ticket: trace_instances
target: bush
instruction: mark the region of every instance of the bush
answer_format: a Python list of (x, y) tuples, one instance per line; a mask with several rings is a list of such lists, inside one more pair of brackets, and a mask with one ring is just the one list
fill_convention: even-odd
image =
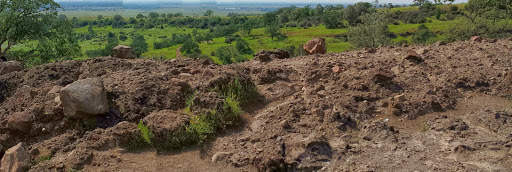
[(234, 62), (241, 62), (245, 60), (240, 54), (236, 48), (232, 46), (223, 46), (225, 47), (218, 48), (215, 53), (215, 54), (223, 63), (224, 64), (231, 64)]
[(237, 38), (236, 41), (236, 45), (235, 45), (237, 50), (242, 54), (253, 54), (254, 52), (250, 47), (249, 43), (245, 40), (241, 38)]
[(430, 40), (428, 39), (435, 37), (436, 35), (430, 32), (429, 28), (427, 27), (423, 24), (421, 24), (418, 28), (418, 29), (414, 35), (413, 34), (412, 40), (414, 43), (423, 44), (428, 43), (426, 42)]

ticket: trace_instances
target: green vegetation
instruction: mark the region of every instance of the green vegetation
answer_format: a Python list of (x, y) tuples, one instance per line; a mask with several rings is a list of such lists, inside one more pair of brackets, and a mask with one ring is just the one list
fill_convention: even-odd
[[(390, 4), (383, 4), (362, 2), (351, 5), (323, 5), (299, 7), (294, 6), (286, 7), (262, 15), (242, 16), (235, 13), (219, 16), (223, 12), (213, 11), (201, 11), (206, 15), (192, 17), (163, 9), (148, 11), (125, 10), (122, 14), (110, 14), (106, 12), (98, 12), (96, 16), (68, 18), (64, 15), (51, 14), (59, 35), (46, 38), (30, 36), (10, 48), (7, 42), (2, 44), (2, 50), (11, 49), (6, 54), (9, 59), (23, 60), (29, 66), (65, 59), (83, 59), (111, 55), (111, 48), (120, 44), (133, 46), (140, 58), (148, 58), (169, 59), (176, 58), (178, 48), (185, 57), (210, 59), (219, 64), (226, 64), (245, 61), (251, 58), (253, 53), (261, 50), (286, 49), (293, 56), (302, 55), (300, 50), (303, 44), (315, 37), (326, 38), (328, 52), (337, 52), (366, 47), (376, 47), (380, 45), (427, 44), (442, 40), (447, 42), (467, 39), (476, 35), (493, 38), (509, 37), (512, 33), (510, 1), (488, 0), (470, 0), (467, 4), (443, 5), (438, 1), (422, 0), (409, 7), (401, 7)], [(72, 12), (58, 12), (72, 16)], [(38, 0), (36, 2), (52, 2), (54, 1)], [(222, 50), (227, 50), (227, 53), (217, 53)]]
[[(79, 56), (80, 48), (72, 34), (73, 30), (70, 22), (64, 17), (57, 17), (57, 10), (61, 6), (52, 0), (39, 0), (35, 1), (0, 1), (0, 56), (12, 56), (9, 58), (25, 61), (27, 66), (32, 66), (48, 62), (56, 57), (59, 59), (69, 59), (73, 57)], [(24, 50), (10, 51), (14, 46), (24, 43), (32, 40), (31, 44), (25, 44)]]
[(141, 120), (140, 122), (139, 120), (138, 127), (141, 133), (140, 134), (140, 135), (144, 140), (147, 144), (152, 145), (153, 145), (152, 141), (150, 141), (154, 138), (154, 134), (150, 131), (149, 131), (148, 127), (143, 124)]
[(52, 159), (53, 155), (49, 155), (45, 156), (40, 156), (40, 157), (36, 159), (35, 165), (36, 165), (42, 162), (47, 161)]
[(391, 39), (388, 37), (389, 33), (387, 25), (387, 19), (383, 16), (387, 16), (381, 12), (374, 12), (363, 15), (361, 22), (363, 22), (356, 27), (352, 27), (349, 31), (349, 40), (351, 44), (355, 47), (359, 48), (368, 47), (377, 47), (381, 45), (387, 45), (391, 43)]
[(241, 121), (242, 106), (243, 107), (251, 103), (259, 97), (259, 95), (255, 86), (252, 82), (241, 82), (237, 79), (234, 80), (213, 90), (215, 91), (224, 97), (225, 101), (222, 105), (206, 112), (194, 111), (193, 108), (193, 100), (195, 96), (195, 93), (190, 93), (186, 101), (186, 113), (192, 115), (189, 123), (185, 125), (185, 127), (176, 130), (163, 137), (155, 137), (151, 131), (151, 128), (146, 127), (142, 122), (139, 122), (138, 126), (141, 133), (136, 137), (130, 138), (128, 143), (124, 146), (131, 150), (135, 150), (143, 148), (152, 147), (164, 150), (175, 150), (196, 145), (203, 145), (219, 132), (229, 126), (235, 125)]

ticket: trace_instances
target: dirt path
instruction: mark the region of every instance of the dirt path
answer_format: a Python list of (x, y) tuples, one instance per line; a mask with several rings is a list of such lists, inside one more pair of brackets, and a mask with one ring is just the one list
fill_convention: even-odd
[(107, 168), (103, 167), (87, 166), (83, 171), (112, 171), (135, 172), (171, 171), (180, 172), (197, 172), (201, 171), (216, 172), (237, 172), (241, 170), (224, 163), (214, 163), (211, 161), (211, 157), (205, 157), (201, 155), (201, 151), (197, 148), (193, 148), (179, 152), (158, 154), (156, 150), (148, 150), (132, 153), (120, 153), (116, 151), (109, 152), (114, 156), (119, 157), (118, 163), (113, 163)]
[(183, 56), (180, 50), (181, 50), (182, 47), (181, 46), (177, 48), (176, 53), (176, 58), (183, 58)]

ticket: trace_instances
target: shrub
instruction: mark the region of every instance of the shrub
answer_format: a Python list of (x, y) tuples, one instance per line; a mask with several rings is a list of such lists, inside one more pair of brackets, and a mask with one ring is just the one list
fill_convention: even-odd
[(387, 21), (388, 19), (385, 14), (375, 12), (375, 13), (366, 14), (362, 18), (362, 24), (360, 24), (356, 27), (349, 28), (349, 40), (352, 45), (357, 48), (370, 47), (377, 47), (381, 45), (386, 45), (391, 43), (391, 39), (387, 37), (389, 33), (387, 25)]
[(423, 44), (424, 44), (431, 38), (435, 37), (436, 35), (430, 32), (429, 28), (427, 27), (423, 24), (421, 24), (418, 28), (417, 32), (413, 35), (412, 39), (414, 43)]

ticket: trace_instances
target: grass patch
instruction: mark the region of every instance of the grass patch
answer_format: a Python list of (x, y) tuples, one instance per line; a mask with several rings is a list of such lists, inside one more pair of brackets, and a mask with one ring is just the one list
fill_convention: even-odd
[(139, 129), (141, 133), (140, 134), (141, 136), (147, 144), (151, 145), (153, 144), (151, 140), (154, 138), (154, 134), (150, 131), (149, 132), (149, 128), (142, 123), (142, 121), (139, 121), (138, 126)]
[(53, 155), (49, 155), (45, 156), (41, 156), (38, 158), (36, 160), (34, 165), (36, 165), (42, 162), (47, 161), (52, 159)]
[(210, 110), (207, 112), (193, 112), (193, 100), (195, 96), (195, 92), (187, 98), (185, 111), (192, 115), (190, 119), (184, 127), (173, 132), (161, 138), (155, 138), (150, 129), (140, 122), (138, 126), (140, 131), (141, 131), (138, 137), (130, 139), (126, 147), (130, 150), (135, 150), (143, 148), (154, 147), (163, 150), (176, 150), (197, 145), (204, 146), (212, 138), (221, 131), (229, 126), (235, 125), (241, 121), (242, 105), (246, 105), (255, 100), (259, 95), (255, 86), (252, 82), (241, 82), (237, 79), (234, 80), (215, 89), (214, 90), (224, 97), (224, 102), (222, 105)]

